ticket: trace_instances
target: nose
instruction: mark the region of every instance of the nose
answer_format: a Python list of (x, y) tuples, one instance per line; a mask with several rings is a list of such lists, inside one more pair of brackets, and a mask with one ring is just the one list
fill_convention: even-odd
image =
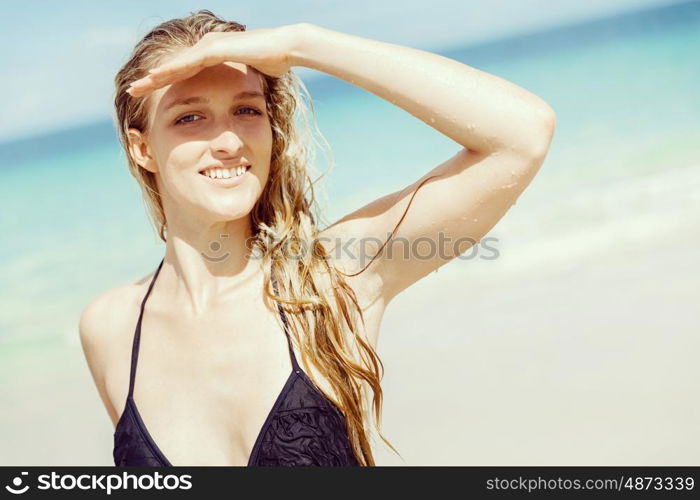
[(210, 142), (211, 148), (213, 152), (228, 154), (236, 154), (243, 144), (243, 142), (239, 136), (230, 128), (223, 128)]

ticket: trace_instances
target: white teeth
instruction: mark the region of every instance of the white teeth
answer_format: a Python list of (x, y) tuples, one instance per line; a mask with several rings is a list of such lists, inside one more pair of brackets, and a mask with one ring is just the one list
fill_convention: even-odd
[(203, 175), (214, 179), (221, 178), (229, 178), (239, 176), (246, 172), (247, 168), (248, 167), (243, 166), (239, 167), (235, 167), (234, 169), (222, 169), (220, 168), (210, 169), (204, 172), (203, 171)]

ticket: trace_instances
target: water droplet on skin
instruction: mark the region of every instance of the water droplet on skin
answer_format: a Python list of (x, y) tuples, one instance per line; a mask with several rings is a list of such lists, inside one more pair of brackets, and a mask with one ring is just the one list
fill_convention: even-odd
[(434, 117), (431, 117), (430, 120), (431, 123), (435, 123), (435, 121)]
[(478, 222), (478, 218), (474, 218), (473, 221), (474, 222)]

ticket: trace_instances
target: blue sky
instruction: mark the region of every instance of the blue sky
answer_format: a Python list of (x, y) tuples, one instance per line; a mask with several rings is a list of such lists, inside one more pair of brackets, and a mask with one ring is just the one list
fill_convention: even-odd
[[(6, 141), (109, 117), (112, 113), (113, 77), (137, 41), (152, 27), (165, 20), (205, 8), (224, 18), (245, 24), (248, 29), (272, 27), (304, 21), (356, 35), (428, 50), (435, 50), (539, 30), (543, 28), (678, 2), (674, 0), (504, 0), (477, 1), (473, 0), (410, 0), (296, 1), (238, 2), (217, 0), (204, 2), (171, 0), (103, 2), (80, 0), (59, 2), (35, 0), (15, 3), (4, 7), (4, 25), (0, 37), (3, 65), (3, 77), (0, 81), (0, 95), (4, 96), (4, 118), (0, 123), (0, 143)], [(296, 71), (305, 79), (321, 76), (317, 71), (296, 67)]]

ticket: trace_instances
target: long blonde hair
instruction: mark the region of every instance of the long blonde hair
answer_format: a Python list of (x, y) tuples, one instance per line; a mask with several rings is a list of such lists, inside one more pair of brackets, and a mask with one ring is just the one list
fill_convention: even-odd
[[(356, 458), (361, 465), (375, 465), (369, 439), (365, 384), (372, 389), (374, 413), (379, 436), (394, 452), (399, 453), (381, 434), (381, 417), (383, 364), (374, 350), (357, 331), (355, 313), (364, 325), (364, 318), (353, 290), (347, 285), (342, 272), (327, 263), (327, 250), (318, 240), (319, 233), (316, 223), (319, 214), (309, 169), (313, 152), (305, 99), (316, 117), (312, 101), (302, 81), (291, 70), (278, 78), (260, 73), (273, 133), (270, 176), (261, 196), (252, 209), (253, 249), (262, 259), (266, 295), (281, 304), (289, 320), (290, 329), (305, 362), (310, 362), (329, 382), (340, 400), (322, 391), (345, 416), (346, 430)], [(115, 76), (116, 127), (126, 155), (130, 172), (140, 185), (149, 214), (161, 240), (166, 241), (167, 222), (154, 174), (138, 165), (129, 152), (128, 129), (150, 130), (147, 99), (135, 98), (125, 92), (130, 82), (143, 77), (169, 55), (193, 45), (207, 32), (245, 31), (245, 25), (220, 19), (208, 10), (200, 10), (185, 17), (168, 20), (155, 27), (136, 44), (128, 60)], [(318, 278), (325, 271), (333, 287), (328, 293)], [(286, 258), (290, 247), (298, 249), (300, 243), (306, 250), (295, 253), (296, 259)], [(351, 343), (361, 349), (362, 364), (356, 363)], [(275, 293), (270, 280), (273, 273), (279, 288), (279, 296)], [(294, 115), (298, 111), (303, 119), (303, 128), (295, 123)], [(345, 338), (341, 321), (345, 323), (352, 339)]]

